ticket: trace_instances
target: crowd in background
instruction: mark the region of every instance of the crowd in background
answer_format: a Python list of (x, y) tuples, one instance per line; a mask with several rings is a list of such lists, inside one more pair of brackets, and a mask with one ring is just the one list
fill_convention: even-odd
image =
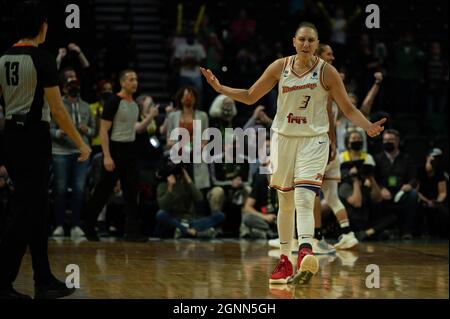
[[(211, 90), (202, 78), (198, 66), (207, 66), (225, 83), (237, 87), (249, 87), (273, 60), (294, 53), (290, 40), (297, 24), (314, 12), (319, 28), (319, 38), (333, 48), (336, 60), (334, 64), (340, 71), (354, 104), (373, 120), (388, 116), (387, 129), (379, 138), (369, 139), (340, 115), (337, 121), (338, 146), (342, 177), (339, 187), (339, 195), (348, 212), (352, 228), (360, 240), (379, 239), (408, 239), (427, 236), (448, 238), (448, 133), (443, 118), (448, 112), (448, 59), (440, 38), (414, 39), (413, 32), (403, 31), (395, 38), (363, 30), (355, 25), (361, 19), (362, 9), (303, 1), (291, 1), (287, 16), (279, 26), (273, 21), (279, 17), (253, 16), (249, 8), (242, 7), (217, 20), (212, 9), (196, 22), (196, 4), (185, 4), (185, 20), (178, 24), (169, 18), (173, 32), (167, 43), (167, 66), (171, 74), (168, 86), (173, 99), (159, 101), (142, 91), (135, 97), (140, 109), (139, 121), (136, 125), (136, 141), (139, 151), (139, 210), (141, 231), (148, 236), (164, 238), (213, 238), (217, 237), (276, 238), (276, 215), (278, 207), (276, 192), (269, 190), (267, 176), (259, 174), (259, 166), (266, 166), (265, 162), (249, 163), (244, 157), (242, 163), (200, 163), (177, 165), (169, 162), (168, 153), (175, 142), (168, 137), (175, 128), (182, 127), (190, 132), (191, 139), (185, 146), (191, 151), (194, 137), (193, 120), (200, 120), (201, 132), (212, 126), (224, 134), (226, 128), (264, 128), (268, 132), (276, 111), (276, 88), (253, 106), (247, 107)], [(64, 104), (83, 137), (93, 148), (91, 160), (83, 165), (76, 163), (75, 149), (63, 131), (52, 121), (53, 162), (50, 186), (54, 222), (48, 234), (57, 237), (68, 235), (78, 238), (83, 236), (82, 224), (86, 202), (93, 192), (103, 165), (99, 129), (100, 118), (104, 104), (118, 89), (114, 68), (102, 72), (106, 77), (92, 77), (92, 68), (97, 69), (80, 43), (68, 43), (55, 52)], [(98, 220), (98, 230), (102, 236), (122, 236), (124, 229), (123, 201), (119, 182)], [(5, 170), (0, 174), (0, 225), (4, 225), (8, 209), (8, 199), (14, 190)], [(325, 235), (330, 238), (337, 237), (336, 220), (323, 200), (322, 206)], [(225, 145), (218, 158), (223, 158), (230, 147), (236, 152), (236, 144)], [(117, 67), (126, 67), (126, 57), (122, 56)], [(270, 139), (263, 145), (270, 151)]]

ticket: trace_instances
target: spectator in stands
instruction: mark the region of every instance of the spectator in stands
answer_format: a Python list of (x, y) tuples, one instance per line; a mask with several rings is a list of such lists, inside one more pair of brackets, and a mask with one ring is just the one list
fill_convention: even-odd
[(426, 235), (448, 237), (448, 220), (449, 220), (447, 200), (447, 180), (444, 169), (443, 156), (442, 151), (438, 148), (434, 148), (428, 154), (425, 165), (419, 169), (417, 189), (420, 202), (418, 225), (423, 225), (419, 231)]
[[(210, 38), (211, 35), (216, 33), (216, 28), (210, 17), (207, 13), (205, 13), (198, 27), (198, 37), (200, 42), (206, 44)], [(195, 29), (195, 25), (194, 23), (194, 27)]]
[[(203, 133), (203, 131), (209, 127), (209, 120), (207, 115), (205, 112), (197, 110), (198, 102), (198, 92), (193, 86), (182, 86), (177, 92), (175, 96), (175, 105), (177, 109), (176, 111), (170, 113), (167, 117), (167, 142), (166, 149), (170, 150), (173, 145), (178, 141), (179, 135), (175, 134), (174, 139), (170, 138), (172, 133), (175, 129), (182, 128), (189, 132), (189, 141), (183, 145), (183, 151), (190, 155), (191, 164), (186, 165), (186, 169), (193, 178), (196, 188), (200, 190), (204, 190), (210, 187), (210, 181), (208, 171), (208, 165), (202, 161), (201, 163), (193, 163), (194, 121), (195, 120), (200, 124), (200, 128), (199, 132)], [(208, 142), (207, 140), (201, 140), (201, 149)]]
[(438, 42), (431, 42), (429, 50), (429, 55), (426, 64), (426, 80), (427, 112), (430, 113), (436, 112), (441, 113), (449, 112), (446, 110), (447, 104), (449, 74), (448, 62), (441, 56), (441, 44)]
[(155, 118), (159, 115), (159, 104), (155, 104), (152, 97), (144, 94), (139, 96), (136, 100), (139, 106), (139, 121), (136, 125), (136, 142), (139, 154), (140, 169), (151, 170), (159, 165), (159, 162), (162, 156), (162, 146), (160, 143), (158, 126)]
[[(266, 113), (265, 110), (266, 107), (263, 105), (258, 105), (255, 109), (252, 115), (242, 129), (246, 130), (251, 129), (251, 133), (250, 134), (254, 135), (254, 139), (257, 141), (260, 128), (265, 130), (266, 137), (270, 135), (269, 131), (273, 121)], [(260, 164), (259, 162), (256, 163), (250, 162), (250, 172), (251, 176), (254, 176), (258, 169)], [(252, 145), (248, 145), (248, 147), (252, 147)]]
[(56, 59), (58, 70), (72, 69), (76, 74), (77, 78), (83, 83), (82, 90), (79, 95), (86, 101), (92, 101), (93, 98), (91, 89), (94, 84), (92, 80), (95, 77), (90, 73), (92, 69), (89, 62), (79, 46), (74, 43), (69, 43), (66, 49), (63, 47), (59, 49), (58, 55)]
[(218, 128), (221, 132), (222, 136), (225, 136), (225, 128), (232, 128), (238, 125), (234, 121), (237, 114), (237, 109), (234, 100), (222, 94), (217, 96), (212, 103), (209, 110), (210, 122), (210, 127)]
[[(210, 208), (212, 212), (219, 211), (224, 211), (227, 217), (223, 232), (232, 234), (237, 236), (240, 223), (241, 223), (241, 210), (245, 199), (249, 192), (248, 188), (251, 184), (251, 175), (247, 156), (242, 152), (238, 152), (243, 145), (244, 149), (246, 140), (238, 140), (237, 138), (245, 138), (237, 135), (228, 140), (227, 137), (227, 130), (233, 129), (236, 125), (234, 120), (237, 113), (235, 102), (224, 95), (218, 95), (213, 102), (209, 112), (211, 120), (211, 126), (219, 130), (222, 138), (223, 151), (219, 154), (213, 154), (213, 161), (209, 166), (213, 187), (207, 195)], [(231, 156), (235, 159), (239, 158), (241, 161), (234, 160), (230, 163)], [(254, 145), (257, 143), (247, 143)]]
[(91, 145), (92, 149), (91, 158), (102, 151), (101, 146), (101, 141), (99, 133), (101, 116), (105, 102), (113, 95), (113, 85), (111, 81), (107, 80), (100, 80), (96, 86), (96, 92), (98, 101), (94, 103), (90, 104), (90, 107), (94, 118), (95, 124), (95, 132), (92, 138)]
[(258, 129), (259, 128), (266, 128), (266, 129), (271, 127), (273, 120), (273, 119), (269, 117), (265, 111), (266, 107), (263, 105), (258, 105), (255, 109), (252, 115), (249, 119), (244, 126), (244, 130), (248, 128)]
[(248, 44), (240, 46), (239, 50), (236, 55), (236, 65), (238, 72), (240, 75), (236, 80), (243, 86), (249, 86), (254, 80), (258, 75), (260, 71), (260, 66), (258, 62), (257, 54), (251, 45)]
[(69, 43), (67, 48), (63, 47), (59, 48), (58, 54), (56, 59), (57, 65), (58, 70), (67, 66), (74, 67), (78, 66), (78, 65), (82, 68), (89, 68), (90, 64), (86, 57), (79, 46), (74, 43)]
[(69, 80), (78, 80), (77, 74), (74, 68), (69, 66), (62, 68), (59, 72), (59, 79), (61, 86), (61, 90), (65, 89), (63, 88), (64, 84)]
[[(104, 215), (103, 210), (99, 217), (99, 219), (104, 218), (105, 231), (108, 235), (120, 237), (124, 236), (125, 228), (125, 216), (124, 212), (125, 204), (122, 191), (121, 186), (120, 180), (118, 180), (115, 187), (114, 186), (113, 192), (104, 208)], [(101, 229), (101, 224), (99, 221), (99, 229)], [(101, 231), (98, 232), (101, 234)]]
[(373, 73), (380, 71), (381, 66), (380, 62), (375, 56), (370, 38), (367, 33), (363, 33), (360, 38), (359, 45), (357, 52), (356, 51), (355, 74), (356, 80), (358, 84), (358, 96), (362, 96), (369, 90), (372, 85), (373, 79)]
[[(374, 214), (376, 218), (373, 228), (369, 228), (371, 212), (375, 212), (375, 204), (381, 202), (381, 192), (377, 182), (374, 177), (375, 163), (373, 157), (362, 149), (363, 145), (363, 138), (361, 132), (354, 130), (347, 133), (345, 141), (346, 146), (346, 150), (339, 155), (339, 160), (341, 164), (341, 168), (342, 182), (339, 187), (339, 194), (346, 208), (352, 229), (361, 234), (360, 240), (380, 232), (390, 225), (389, 220), (379, 214)], [(370, 229), (369, 233), (366, 235), (364, 231)]]
[(199, 67), (205, 63), (206, 53), (203, 45), (197, 42), (195, 34), (191, 32), (189, 32), (186, 37), (186, 44), (180, 43), (175, 49), (173, 62), (176, 69), (179, 69), (178, 87), (187, 85), (194, 86), (198, 93), (198, 98), (199, 106), (202, 107), (201, 100), (203, 92), (203, 82)]
[(198, 218), (198, 213), (195, 209), (195, 203), (199, 203), (202, 199), (202, 194), (196, 187), (188, 173), (183, 167), (183, 164), (174, 164), (169, 160), (158, 174), (162, 181), (158, 186), (157, 195), (158, 202), (160, 209), (156, 215), (155, 237), (167, 237), (175, 228), (175, 238), (183, 237), (214, 238), (217, 234), (214, 228), (221, 224), (225, 220), (225, 215), (220, 212), (214, 212), (209, 216)]
[(412, 33), (408, 31), (401, 38), (399, 42), (394, 46), (392, 56), (391, 54), (390, 73), (393, 81), (394, 99), (395, 110), (399, 112), (411, 112), (418, 111), (417, 107), (418, 97), (418, 86), (422, 71), (424, 60), (424, 54), (414, 40)]
[(361, 7), (357, 6), (354, 12), (346, 19), (344, 10), (341, 6), (337, 6), (334, 11), (336, 15), (331, 16), (325, 6), (322, 2), (318, 2), (317, 5), (321, 13), (323, 14), (327, 21), (329, 21), (331, 29), (331, 42), (337, 56), (339, 57), (343, 56), (344, 49), (347, 43), (347, 31), (350, 25), (358, 15), (362, 12)]
[(158, 210), (157, 197), (157, 187), (158, 183), (155, 177), (157, 169), (161, 164), (161, 160), (163, 156), (163, 146), (161, 142), (161, 138), (159, 126), (161, 122), (158, 118), (160, 106), (156, 104), (150, 95), (144, 94), (139, 96), (136, 100), (139, 106), (139, 121), (136, 125), (136, 143), (138, 151), (139, 168), (140, 168), (138, 185), (139, 209), (140, 214), (143, 220), (143, 224), (148, 235), (152, 233), (155, 221), (155, 215)]
[(250, 186), (252, 182), (252, 177), (248, 161), (248, 157), (240, 150), (240, 146), (236, 139), (232, 138), (228, 142), (226, 137), (223, 146), (223, 151), (219, 154), (214, 154), (213, 160), (209, 167), (213, 188), (208, 192), (207, 197), (211, 211), (224, 211), (227, 217), (224, 231), (227, 235), (238, 236), (238, 231), (241, 220), (241, 211), (247, 197), (251, 190)]
[[(275, 189), (269, 188), (269, 175), (258, 172), (256, 172), (253, 182), (251, 192), (245, 202), (242, 212), (242, 222), (240, 230), (240, 237), (245, 238), (249, 237), (250, 238), (273, 239), (278, 237), (276, 228), (278, 205), (277, 191)], [(265, 161), (260, 161), (259, 165), (263, 168), (267, 168), (269, 164), (270, 144), (270, 137), (268, 134), (265, 145), (266, 155)]]
[(376, 59), (378, 63), (378, 67), (377, 71), (381, 72), (384, 74), (387, 72), (385, 63), (388, 57), (388, 50), (381, 32), (379, 33), (375, 33), (372, 38), (374, 44), (373, 45), (373, 55), (375, 59)]
[[(207, 194), (208, 201), (212, 212), (223, 211), (227, 217), (223, 230), (225, 235), (233, 237), (238, 237), (239, 227), (241, 223), (241, 211), (247, 197), (251, 190), (250, 186), (252, 178), (247, 158), (244, 154), (236, 154), (236, 149), (231, 145), (225, 145), (223, 153), (215, 155), (213, 163), (210, 164), (210, 174), (212, 181), (213, 187)], [(225, 163), (225, 157), (232, 152), (234, 156), (231, 163)], [(239, 164), (237, 158), (241, 157)]]
[(215, 71), (218, 75), (221, 71), (224, 48), (217, 34), (212, 31), (208, 36), (207, 40), (206, 51), (206, 66), (214, 72)]
[(238, 17), (231, 22), (231, 27), (230, 27), (233, 40), (236, 47), (240, 47), (242, 45), (247, 44), (250, 39), (252, 38), (255, 33), (256, 29), (256, 21), (248, 17), (247, 12), (244, 8), (239, 11)]
[[(78, 149), (61, 128), (60, 129), (54, 120), (50, 122), (51, 127), (53, 167), (54, 178), (53, 183), (54, 209), (56, 220), (56, 227), (52, 236), (64, 236), (64, 220), (66, 208), (67, 191), (69, 186), (69, 181), (72, 181), (71, 209), (72, 215), (72, 220), (71, 237), (75, 238), (84, 236), (84, 232), (80, 229), (80, 218), (85, 200), (85, 194), (86, 180), (89, 162), (87, 161), (82, 162), (78, 161), (79, 153)], [(95, 131), (95, 125), (89, 105), (80, 98), (80, 82), (77, 80), (69, 80), (64, 85), (64, 91), (63, 103), (74, 124), (77, 128), (85, 143), (89, 144), (89, 140), (93, 135)]]
[(412, 239), (413, 225), (416, 217), (418, 197), (416, 189), (416, 168), (412, 159), (409, 155), (399, 151), (400, 139), (399, 132), (393, 129), (387, 129), (383, 135), (383, 145), (384, 151), (375, 156), (376, 166), (375, 178), (380, 184), (383, 201), (384, 210), (393, 211), (397, 212), (402, 239), (407, 240)]
[(347, 22), (344, 11), (342, 7), (337, 7), (335, 13), (334, 17), (330, 18), (331, 28), (331, 37), (330, 41), (336, 49), (337, 52), (342, 52), (341, 48), (345, 46), (347, 42)]
[[(174, 105), (172, 101), (171, 102), (167, 104), (164, 108), (165, 114), (163, 115), (164, 117), (163, 122), (159, 128), (159, 132), (161, 136), (161, 139), (165, 142), (167, 133), (168, 123), (169, 114), (175, 111)], [(164, 143), (165, 146), (166, 143)]]
[[(336, 136), (337, 148), (338, 152), (342, 152), (346, 150), (346, 146), (344, 140), (346, 135), (349, 131), (354, 129), (358, 130), (362, 133), (363, 139), (363, 150), (367, 152), (367, 138), (365, 132), (356, 127), (338, 110), (335, 111), (339, 113), (338, 114), (336, 125)], [(381, 72), (375, 72), (373, 76), (375, 80), (370, 90), (367, 94), (359, 110), (367, 117), (370, 115), (373, 104), (376, 97), (379, 91), (383, 76)], [(355, 108), (358, 104), (358, 100), (357, 96), (353, 94), (348, 94)]]

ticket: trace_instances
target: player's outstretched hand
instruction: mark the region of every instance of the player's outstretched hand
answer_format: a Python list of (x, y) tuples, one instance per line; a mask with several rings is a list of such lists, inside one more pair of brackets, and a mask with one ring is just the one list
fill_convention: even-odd
[(211, 71), (211, 70), (200, 67), (200, 69), (203, 75), (207, 81), (213, 88), (216, 92), (221, 93), (222, 86), (217, 78)]
[(387, 118), (384, 118), (374, 123), (372, 123), (366, 131), (369, 136), (372, 137), (378, 136), (384, 129), (384, 128), (383, 124), (386, 122)]

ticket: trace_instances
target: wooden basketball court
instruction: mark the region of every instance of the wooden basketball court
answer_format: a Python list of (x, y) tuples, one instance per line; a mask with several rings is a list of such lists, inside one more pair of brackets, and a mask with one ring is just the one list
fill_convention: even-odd
[[(449, 250), (448, 242), (425, 242), (403, 243), (390, 242), (362, 243), (352, 251), (343, 251), (331, 256), (319, 256), (321, 270), (307, 286), (283, 285), (269, 285), (268, 278), (277, 261), (278, 250), (269, 247), (265, 241), (218, 240), (212, 241), (181, 240), (151, 241), (145, 244), (134, 244), (102, 239), (101, 243), (84, 242), (76, 243), (69, 240), (49, 241), (49, 253), (53, 270), (59, 279), (66, 278), (66, 266), (70, 264), (78, 265), (80, 270), (80, 289), (68, 298), (187, 298), (202, 299), (217, 298), (236, 299), (259, 298), (269, 299), (280, 298), (286, 299), (297, 298), (449, 298)], [(15, 285), (19, 291), (33, 295), (33, 285), (30, 255), (26, 254), (20, 273)], [(366, 272), (368, 264), (379, 266), (380, 276), (380, 288), (366, 288), (366, 278), (372, 273)]]

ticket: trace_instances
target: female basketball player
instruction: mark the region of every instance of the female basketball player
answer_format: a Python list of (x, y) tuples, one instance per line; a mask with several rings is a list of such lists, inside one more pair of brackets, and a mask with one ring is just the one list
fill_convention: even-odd
[[(313, 24), (304, 22), (299, 26), (293, 39), (293, 45), (296, 51), (295, 55), (279, 59), (270, 64), (261, 76), (250, 89), (236, 89), (222, 85), (211, 71), (203, 68), (201, 70), (207, 81), (217, 92), (240, 102), (250, 105), (254, 104), (278, 83), (278, 91), (277, 112), (272, 125), (271, 162), (272, 172), (270, 187), (276, 188), (279, 192), (278, 228), (281, 253), (280, 260), (270, 277), (270, 283), (287, 283), (293, 281), (297, 283), (307, 283), (313, 275), (318, 272), (318, 261), (311, 251), (314, 231), (314, 218), (313, 213), (314, 199), (321, 186), (328, 159), (329, 150), (327, 102), (329, 94), (335, 100), (345, 116), (356, 125), (364, 129), (370, 137), (379, 135), (384, 129), (382, 125), (386, 119), (371, 124), (351, 103), (340, 76), (334, 67), (314, 55), (319, 43), (317, 28)], [(296, 209), (297, 215), (297, 228), (299, 247), (296, 274), (288, 257), (291, 249), (290, 245), (294, 224), (293, 214)]]

